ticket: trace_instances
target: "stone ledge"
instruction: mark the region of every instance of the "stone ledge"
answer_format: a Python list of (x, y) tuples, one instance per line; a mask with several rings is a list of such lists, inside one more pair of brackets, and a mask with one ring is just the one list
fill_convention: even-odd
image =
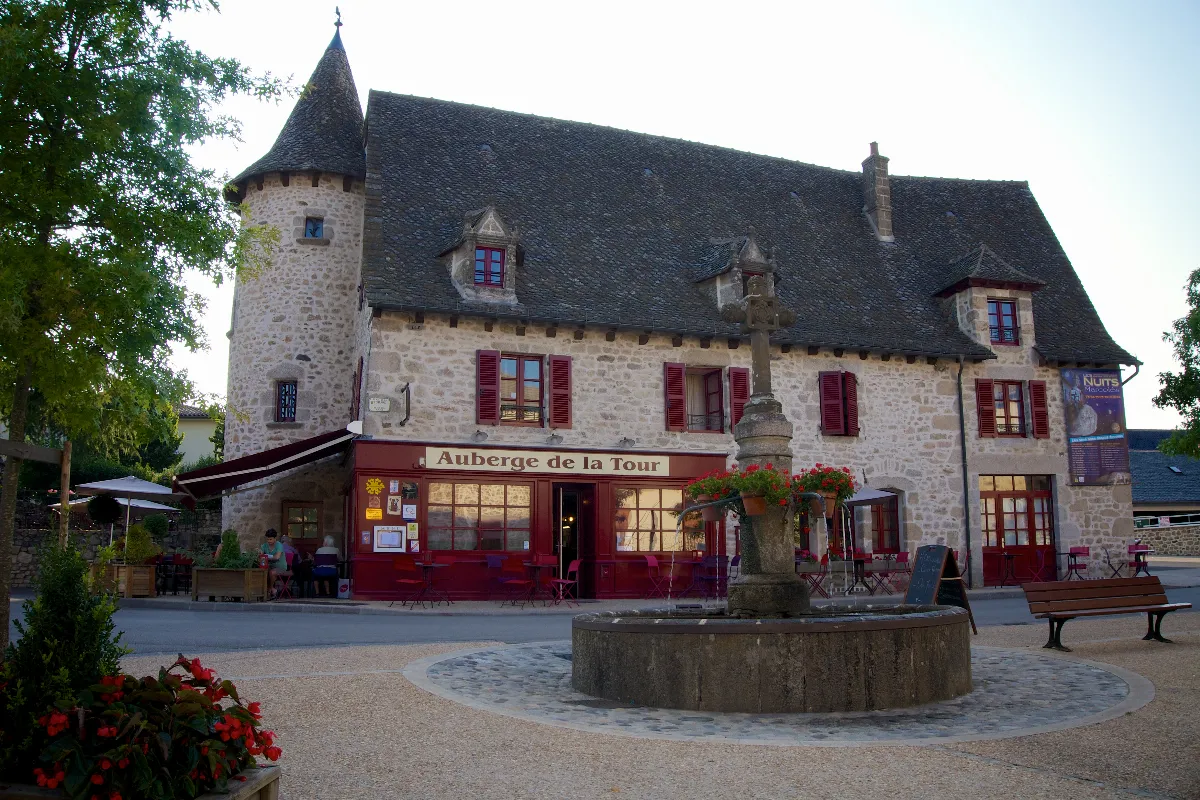
[(302, 244), (318, 246), (329, 246), (332, 240), (324, 238), (319, 239), (310, 237), (295, 237), (295, 242), (298, 244)]

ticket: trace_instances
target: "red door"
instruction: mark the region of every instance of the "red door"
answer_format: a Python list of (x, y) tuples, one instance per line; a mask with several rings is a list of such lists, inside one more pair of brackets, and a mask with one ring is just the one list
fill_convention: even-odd
[(980, 502), (982, 514), (984, 585), (1027, 583), (1034, 580), (1056, 580), (1056, 569), (1053, 518), (1053, 503), (1048, 476), (981, 476)]

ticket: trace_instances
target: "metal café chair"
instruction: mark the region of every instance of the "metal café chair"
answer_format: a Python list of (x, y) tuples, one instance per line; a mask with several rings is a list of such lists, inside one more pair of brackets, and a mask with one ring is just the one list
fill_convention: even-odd
[[(577, 594), (578, 574), (581, 562), (578, 558), (569, 563), (565, 577), (551, 579), (549, 583), (553, 593), (553, 604), (567, 603), (568, 607), (572, 604), (579, 606)], [(574, 589), (576, 597), (572, 598), (571, 594)]]
[[(1068, 563), (1066, 568), (1067, 576), (1065, 580), (1072, 580), (1073, 578), (1081, 580), (1086, 580), (1086, 573), (1088, 569), (1088, 565), (1086, 562), (1082, 563), (1078, 559), (1090, 557), (1090, 548), (1085, 546), (1072, 546), (1066, 554), (1068, 559)], [(1119, 578), (1119, 567), (1115, 573)]]
[(649, 586), (645, 599), (650, 599), (656, 597), (666, 598), (666, 582), (669, 576), (661, 574), (659, 562), (655, 556), (651, 555), (644, 555), (645, 559)]
[(891, 554), (881, 554), (875, 556), (872, 562), (868, 564), (868, 574), (875, 583), (875, 590), (891, 595), (895, 593), (895, 588), (891, 583), (893, 569), (892, 565), (893, 559)]
[(693, 568), (695, 572), (693, 582), (701, 592), (701, 596), (706, 599), (711, 598), (715, 599), (723, 596), (727, 588), (726, 563), (728, 559), (724, 556), (708, 556), (703, 558), (702, 563)]
[[(408, 603), (412, 601), (414, 609), (425, 587), (425, 582), (420, 570), (416, 565), (414, 557), (409, 554), (393, 556), (393, 568), (400, 577), (396, 578), (394, 582), (402, 593), (407, 590), (409, 594), (402, 599), (402, 607), (407, 607)], [(394, 605), (395, 599), (388, 606)]]
[(1143, 572), (1147, 577), (1151, 576), (1148, 564), (1148, 555), (1153, 552), (1149, 546), (1138, 542), (1128, 546), (1128, 551), (1134, 570), (1132, 577), (1136, 577)]
[(501, 569), (502, 584), (509, 590), (507, 596), (500, 604), (510, 603), (515, 607), (519, 601), (522, 606), (529, 601), (535, 585), (533, 580), (529, 576), (522, 556), (512, 555), (503, 558)]

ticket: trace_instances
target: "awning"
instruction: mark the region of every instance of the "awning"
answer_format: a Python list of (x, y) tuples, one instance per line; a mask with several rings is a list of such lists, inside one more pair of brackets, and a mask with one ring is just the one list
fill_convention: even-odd
[(882, 504), (896, 497), (895, 493), (891, 492), (864, 487), (851, 497), (844, 504), (849, 506)]
[(341, 453), (351, 441), (361, 434), (362, 421), (355, 421), (341, 429), (225, 462), (221, 464), (195, 470), (175, 476), (173, 487), (186, 495), (183, 503), (191, 508), (196, 500), (218, 495), (224, 490), (323, 459)]

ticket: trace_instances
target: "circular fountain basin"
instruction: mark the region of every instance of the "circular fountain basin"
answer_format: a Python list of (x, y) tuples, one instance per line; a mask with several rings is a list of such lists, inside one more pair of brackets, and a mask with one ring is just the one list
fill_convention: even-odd
[(892, 605), (846, 610), (823, 610), (810, 616), (781, 619), (738, 619), (709, 611), (665, 610), (617, 611), (576, 616), (572, 624), (572, 685), (577, 691), (616, 702), (663, 708), (750, 713), (864, 711), (906, 707), (958, 697), (972, 691), (969, 620), (966, 610), (945, 606)]

